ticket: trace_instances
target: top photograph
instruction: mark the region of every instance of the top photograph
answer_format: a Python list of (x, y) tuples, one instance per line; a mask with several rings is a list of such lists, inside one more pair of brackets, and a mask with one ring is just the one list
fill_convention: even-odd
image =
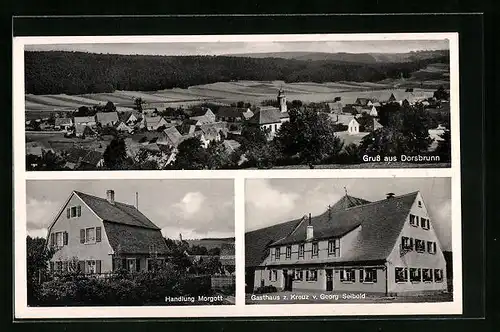
[(452, 126), (454, 138), (460, 136), (451, 119), (460, 112), (449, 99), (455, 93), (452, 76), (458, 82), (458, 64), (450, 65), (451, 51), (449, 38), (425, 38), (426, 34), (419, 34), (420, 39), (385, 38), (383, 34), (378, 38), (330, 40), (326, 38), (277, 38), (226, 36), (190, 36), (151, 41), (134, 38), (114, 42), (98, 37), (69, 43), (56, 40), (42, 43), (24, 44), (24, 90), (26, 171), (141, 170), (337, 169), (388, 168), (451, 168)]

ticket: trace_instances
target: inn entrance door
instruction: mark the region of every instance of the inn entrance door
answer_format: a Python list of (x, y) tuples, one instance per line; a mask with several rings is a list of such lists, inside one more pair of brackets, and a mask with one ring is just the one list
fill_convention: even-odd
[(285, 269), (284, 271), (283, 269), (283, 276), (284, 288), (283, 286), (284, 291), (292, 291), (293, 277), (290, 273), (289, 275), (289, 271)]
[(333, 269), (327, 269), (325, 270), (326, 276), (326, 291), (333, 291)]

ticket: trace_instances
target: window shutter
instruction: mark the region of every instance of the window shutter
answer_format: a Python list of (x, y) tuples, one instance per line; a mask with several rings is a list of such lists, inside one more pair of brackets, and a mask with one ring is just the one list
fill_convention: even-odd
[(413, 251), (414, 245), (414, 239), (412, 238), (410, 238), (410, 247)]
[(85, 273), (85, 261), (79, 261), (79, 271), (83, 273)]
[(77, 216), (80, 217), (81, 215), (81, 206), (77, 206)]
[(80, 243), (83, 243), (81, 244), (85, 243), (85, 229), (80, 229)]
[(269, 279), (271, 282), (272, 278), (272, 272), (273, 271), (269, 270)]
[(139, 272), (140, 270), (140, 258), (136, 258), (136, 271)]
[(377, 269), (374, 269), (373, 272), (373, 282), (376, 283), (377, 281)]
[(70, 208), (68, 206), (67, 211), (67, 218), (68, 220), (71, 216)]
[(65, 232), (63, 234), (63, 245), (68, 245), (68, 234), (69, 233)]
[(55, 246), (55, 233), (51, 233), (50, 238), (50, 246), (53, 247)]
[(436, 242), (433, 242), (433, 253), (436, 253), (437, 249), (436, 246)]
[(96, 227), (96, 242), (101, 242), (101, 227)]
[(363, 282), (364, 280), (364, 270), (362, 269), (358, 272), (360, 272), (359, 275), (360, 280), (358, 281)]
[(127, 269), (128, 271), (127, 262), (125, 258), (124, 257), (121, 261), (122, 265), (121, 266), (122, 269)]
[(96, 273), (100, 274), (101, 272), (101, 260), (96, 260)]

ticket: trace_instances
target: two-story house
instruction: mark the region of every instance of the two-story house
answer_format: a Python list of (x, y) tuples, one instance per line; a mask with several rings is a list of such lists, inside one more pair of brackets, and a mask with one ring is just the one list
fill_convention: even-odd
[(168, 253), (168, 248), (159, 228), (134, 206), (115, 201), (115, 194), (113, 190), (108, 190), (106, 199), (76, 191), (72, 192), (57, 214), (48, 229), (48, 246), (57, 249), (50, 262), (50, 271), (65, 271), (78, 269), (86, 273), (107, 273), (123, 268), (133, 271), (140, 271), (152, 269), (155, 263), (161, 263)]
[(420, 193), (415, 192), (400, 196), (395, 196), (391, 193), (383, 200), (372, 202), (346, 195), (321, 215), (313, 217), (309, 215), (299, 219), (247, 233), (245, 238), (246, 246), (246, 280), (248, 289), (255, 289), (261, 286), (271, 285), (281, 290), (290, 291), (296, 290), (319, 291), (350, 291), (385, 294), (404, 294), (446, 291), (446, 263), (430, 217)]

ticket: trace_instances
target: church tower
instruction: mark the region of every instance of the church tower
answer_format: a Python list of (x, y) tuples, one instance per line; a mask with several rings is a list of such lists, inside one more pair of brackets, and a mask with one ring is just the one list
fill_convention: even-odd
[(280, 111), (284, 113), (285, 112), (287, 112), (287, 107), (286, 98), (284, 92), (282, 88), (280, 88), (277, 98), (278, 100)]

